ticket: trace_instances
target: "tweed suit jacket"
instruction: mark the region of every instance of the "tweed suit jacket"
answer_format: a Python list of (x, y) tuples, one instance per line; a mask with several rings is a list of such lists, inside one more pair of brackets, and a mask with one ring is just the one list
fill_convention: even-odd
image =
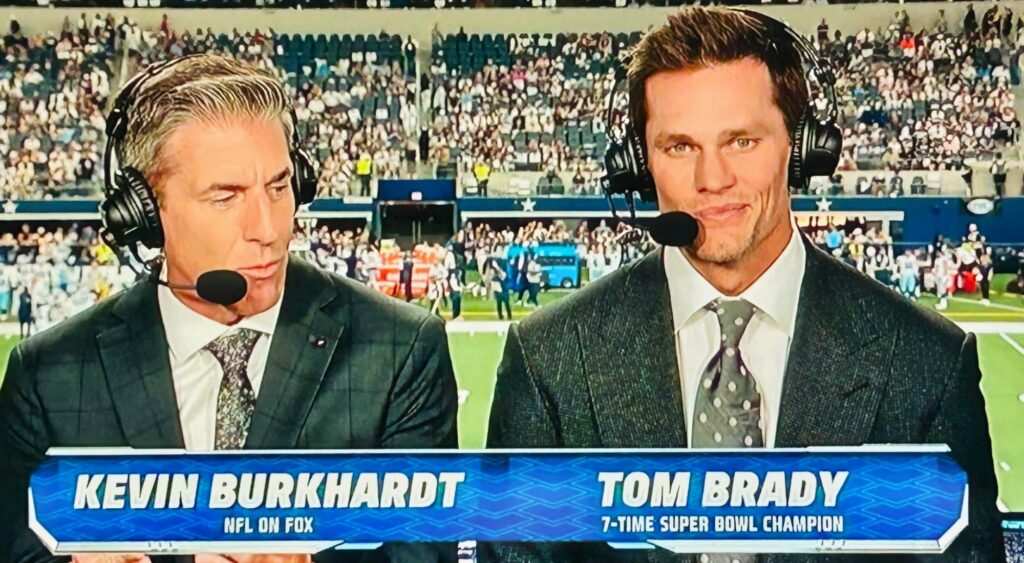
[[(289, 259), (282, 305), (246, 442), (245, 449), (340, 449), (457, 448), (457, 394), (443, 321), (427, 312), (321, 270), (293, 256)], [(50, 447), (80, 447), (185, 448), (155, 284), (142, 282), (73, 318), (20, 343), (11, 355), (0, 397), (0, 562), (13, 563), (69, 560), (52, 556), (26, 525), (27, 483), (31, 473)], [(455, 545), (397, 544), (366, 552), (331, 551), (314, 556), (314, 561), (431, 561), (454, 558)]]
[[(844, 560), (896, 561), (923, 560), (994, 562), (1003, 560), (1002, 539), (996, 506), (996, 486), (991, 445), (982, 395), (975, 339), (935, 313), (923, 311), (880, 284), (828, 256), (804, 239), (807, 255), (795, 330), (785, 373), (776, 440), (776, 447), (851, 446), (865, 444), (946, 443), (970, 480), (969, 526), (941, 557), (761, 554), (761, 562)], [(686, 439), (681, 384), (675, 346), (669, 292), (660, 249), (567, 298), (536, 313), (510, 329), (499, 372), (488, 432), (488, 448), (686, 448)], [(562, 561), (638, 562), (691, 561), (694, 555), (676, 555), (662, 550), (614, 551), (603, 544), (483, 544), (482, 561), (531, 562)]]

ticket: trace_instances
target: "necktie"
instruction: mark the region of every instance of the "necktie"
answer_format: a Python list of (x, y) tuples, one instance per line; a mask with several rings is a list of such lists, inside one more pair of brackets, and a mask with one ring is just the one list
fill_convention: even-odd
[[(739, 348), (741, 338), (753, 314), (753, 305), (745, 300), (720, 300), (711, 303), (709, 307), (717, 316), (721, 330), (721, 341), (719, 349), (707, 366), (699, 384), (694, 409), (691, 446), (697, 448), (762, 447), (764, 443), (760, 413), (761, 396), (759, 386), (744, 365)], [(701, 554), (698, 560), (702, 563), (746, 563), (756, 561), (756, 556), (752, 554), (720, 554)]]
[(224, 335), (207, 345), (205, 349), (211, 352), (222, 366), (223, 374), (217, 400), (215, 449), (220, 450), (243, 449), (255, 405), (255, 395), (247, 374), (248, 361), (260, 334), (257, 330), (242, 329)]

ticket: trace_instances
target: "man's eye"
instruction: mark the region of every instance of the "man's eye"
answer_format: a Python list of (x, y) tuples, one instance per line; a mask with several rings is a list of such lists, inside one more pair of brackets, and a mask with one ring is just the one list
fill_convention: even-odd
[(743, 150), (752, 148), (756, 145), (756, 141), (754, 139), (746, 138), (738, 138), (733, 141), (733, 145), (737, 148)]
[(678, 143), (671, 145), (668, 149), (670, 153), (675, 154), (684, 154), (688, 152), (692, 149), (691, 145), (687, 143)]

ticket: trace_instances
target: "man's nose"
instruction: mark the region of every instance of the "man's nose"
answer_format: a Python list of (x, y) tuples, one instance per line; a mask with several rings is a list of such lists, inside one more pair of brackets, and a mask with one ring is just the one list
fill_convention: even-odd
[(262, 189), (251, 190), (252, 196), (247, 199), (246, 215), (244, 219), (244, 235), (246, 240), (265, 245), (271, 244), (277, 240), (278, 236), (274, 227), (272, 202), (267, 191)]

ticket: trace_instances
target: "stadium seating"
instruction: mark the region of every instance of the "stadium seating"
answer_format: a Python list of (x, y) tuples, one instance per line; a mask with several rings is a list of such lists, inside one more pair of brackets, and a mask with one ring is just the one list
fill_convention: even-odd
[[(103, 142), (102, 115), (109, 92), (130, 76), (120, 76), (121, 67), (134, 73), (145, 64), (177, 55), (211, 49), (259, 61), (274, 69), (295, 93), (301, 133), (320, 166), (323, 196), (351, 195), (354, 162), (364, 155), (374, 160), (376, 178), (409, 177), (416, 173), (421, 116), (428, 116), (429, 159), (439, 177), (465, 178), (479, 161), (488, 161), (493, 172), (530, 171), (538, 179), (550, 169), (561, 175), (566, 194), (594, 193), (610, 138), (620, 133), (625, 97), (619, 96), (611, 124), (604, 122), (612, 72), (624, 50), (638, 41), (641, 33), (459, 33), (440, 36), (431, 48), (429, 91), (420, 99), (416, 65), (399, 36), (384, 34), (277, 34), (255, 30), (227, 33), (175, 31), (170, 24), (140, 30), (135, 23), (100, 20), (68, 22), (60, 33), (29, 38), (13, 33), (4, 38), (7, 58), (0, 62), (0, 92), (10, 109), (0, 143), (5, 155), (0, 171), (0, 190), (7, 200), (98, 195)], [(1013, 160), (1020, 126), (1011, 89), (1020, 76), (1008, 37), (967, 40), (963, 35), (930, 33), (908, 36), (898, 22), (877, 34), (867, 31), (818, 43), (837, 71), (841, 124), (847, 133), (840, 170), (957, 170), (973, 159), (986, 161), (1004, 147)], [(78, 110), (56, 112), (26, 103), (54, 96)], [(903, 186), (906, 194), (930, 193), (930, 181)], [(578, 169), (586, 180), (581, 189), (564, 177)], [(123, 52), (130, 52), (130, 64), (122, 65)]]

